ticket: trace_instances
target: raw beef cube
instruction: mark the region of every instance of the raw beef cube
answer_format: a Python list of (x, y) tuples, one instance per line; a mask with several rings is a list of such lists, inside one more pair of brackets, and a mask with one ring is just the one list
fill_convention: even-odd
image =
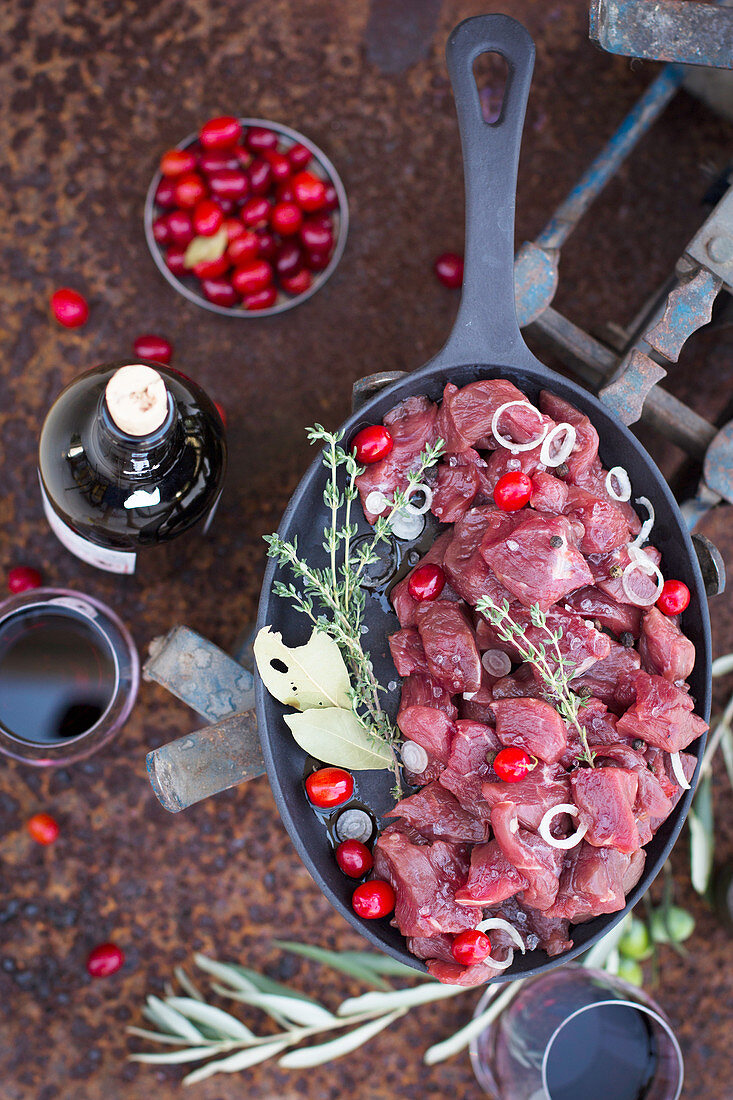
[(620, 733), (642, 739), (649, 744), (673, 753), (685, 748), (708, 728), (707, 723), (692, 712), (694, 704), (688, 693), (675, 686), (662, 677), (638, 671), (633, 678), (633, 684), (636, 694), (636, 702), (620, 717), (616, 727)]
[(634, 874), (637, 882), (643, 869), (645, 853), (642, 849), (630, 856), (612, 847), (595, 847), (583, 840), (580, 845), (569, 852), (561, 875), (559, 888), (555, 902), (547, 912), (547, 916), (565, 918), (574, 924), (583, 923), (599, 915), (615, 912), (625, 907), (625, 893), (632, 888)]
[(384, 817), (400, 817), (429, 840), (443, 840), (456, 843), (480, 843), (488, 838), (488, 825), (464, 809), (453, 795), (438, 783), (434, 782), (424, 787), (415, 794), (401, 800)]
[[(547, 810), (554, 806), (571, 802), (570, 778), (560, 765), (539, 764), (525, 778), (509, 784), (494, 777), (482, 784), (482, 794), (487, 806), (492, 807), (501, 802), (510, 801), (514, 804), (520, 824), (529, 830), (537, 833), (541, 821)], [(553, 821), (553, 826), (558, 825), (564, 827), (569, 821), (569, 815), (558, 815)]]
[(406, 739), (412, 740), (423, 747), (428, 753), (443, 765), (447, 765), (450, 753), (450, 747), (454, 729), (454, 725), (444, 712), (432, 707), (413, 705), (398, 712), (397, 724)]
[(556, 763), (564, 753), (567, 745), (565, 725), (559, 713), (547, 702), (532, 698), (495, 700), (492, 705), (496, 718), (496, 734), (504, 746), (515, 746), (548, 763)]
[(414, 673), (430, 675), (430, 670), (427, 658), (417, 628), (408, 628), (401, 630), (390, 636), (388, 640), (393, 661), (398, 674), (402, 677), (406, 677)]
[(445, 551), (443, 567), (452, 586), (472, 606), (476, 604), (480, 597), (488, 592), (501, 594), (501, 598), (509, 597), (509, 593), (499, 585), (482, 556), (480, 546), (484, 534), (490, 525), (501, 521), (496, 518), (500, 513), (491, 505), (471, 509), (454, 525), (452, 538)]
[(597, 847), (613, 847), (622, 852), (629, 854), (641, 847), (633, 810), (638, 790), (638, 778), (633, 770), (617, 767), (595, 767), (576, 771), (571, 777), (574, 802), (580, 811), (579, 822), (587, 827), (586, 842)]
[(490, 437), (490, 446), (498, 445), (491, 435), (492, 420), (496, 410), (509, 401), (523, 402), (503, 411), (499, 419), (498, 429), (501, 434), (517, 443), (526, 443), (538, 436), (544, 423), (551, 424), (549, 418), (541, 418), (521, 392), (509, 381), (502, 379), (484, 379), (459, 388), (451, 383), (446, 384), (438, 418), (438, 434), (445, 442), (445, 450), (453, 454), (468, 450), (484, 437)]
[(419, 467), (420, 454), (427, 446), (435, 443), (438, 437), (436, 427), (438, 412), (437, 406), (423, 395), (409, 397), (394, 408), (384, 418), (384, 425), (389, 429), (394, 441), (393, 448), (384, 459), (368, 466), (356, 481), (367, 520), (373, 524), (379, 515), (387, 512), (387, 506), (379, 513), (369, 512), (364, 504), (371, 491), (381, 491), (389, 501), (396, 490), (405, 491), (408, 487), (408, 473)]
[(534, 909), (525, 909), (515, 896), (503, 901), (498, 907), (492, 907), (485, 916), (498, 916), (508, 921), (520, 934), (524, 940), (527, 950), (533, 950), (538, 947), (545, 950), (549, 957), (554, 957), (570, 949), (573, 945), (569, 937), (569, 922), (563, 918), (553, 918)]
[(654, 606), (644, 615), (639, 649), (642, 665), (645, 671), (658, 674), (672, 682), (685, 681), (692, 671), (695, 663), (695, 646), (681, 631), (674, 620), (668, 617)]
[[(609, 655), (612, 643), (608, 637), (596, 629), (593, 623), (559, 605), (550, 608), (546, 614), (546, 627), (554, 634), (561, 630), (561, 635), (558, 644), (564, 667), (571, 671), (575, 678), (579, 677)], [(536, 646), (545, 645), (548, 664), (556, 672), (559, 663), (554, 645), (550, 640), (546, 629), (532, 625), (526, 610), (525, 613), (526, 622), (524, 632), (525, 637)], [(538, 670), (532, 665), (535, 678), (540, 679)], [(521, 616), (514, 614), (515, 621), (522, 623)]]
[[(639, 569), (630, 571), (627, 582), (633, 595), (633, 600), (626, 592), (623, 582), (623, 571), (629, 565), (631, 560), (626, 546), (622, 546), (607, 554), (589, 554), (588, 563), (593, 575), (595, 586), (620, 604), (630, 604), (637, 607), (648, 607), (655, 603), (658, 595), (656, 577), (647, 575)], [(658, 566), (661, 559), (660, 551), (651, 546), (646, 546), (643, 552)]]
[(481, 503), (489, 502), (492, 487), (488, 485), (486, 474), (487, 464), (475, 450), (469, 449), (461, 454), (444, 456), (438, 468), (436, 480), (434, 484), (431, 511), (443, 523), (454, 523), (469, 510), (477, 496), (481, 495)]
[(638, 638), (641, 630), (641, 609), (630, 604), (620, 604), (597, 588), (589, 586), (567, 595), (565, 605), (585, 618), (596, 622), (602, 627), (611, 631), (618, 636), (624, 633), (630, 633), (634, 639)]
[(567, 518), (539, 514), (523, 514), (521, 521), (507, 536), (500, 531), (488, 529), (482, 540), (481, 549), (484, 558), (500, 582), (527, 607), (537, 603), (544, 612), (569, 592), (592, 582), (592, 575), (577, 545), (577, 531)]
[(494, 699), (517, 698), (537, 698), (539, 691), (538, 682), (533, 675), (532, 666), (523, 663), (517, 671), (499, 680), (493, 685), (492, 692)]
[(493, 806), (491, 813), (491, 823), (497, 840), (505, 856), (528, 881), (529, 885), (522, 894), (521, 900), (523, 905), (543, 911), (548, 910), (553, 903), (557, 894), (563, 859), (562, 852), (548, 844), (540, 837), (519, 827), (516, 809), (513, 802), (506, 801)]
[(471, 853), (471, 861), (468, 879), (465, 885), (456, 891), (456, 901), (464, 905), (481, 909), (486, 906), (496, 905), (529, 886), (529, 882), (505, 856), (496, 840), (487, 843), (479, 844), (474, 847)]
[(622, 511), (608, 500), (597, 497), (586, 489), (570, 485), (566, 504), (563, 513), (583, 524), (584, 534), (580, 542), (580, 549), (583, 554), (600, 553), (607, 553), (629, 542), (630, 532), (628, 523)]
[(564, 482), (549, 472), (538, 472), (531, 475), (532, 483), (532, 493), (530, 499), (530, 504), (536, 511), (550, 513), (555, 515), (564, 513), (568, 497), (568, 485)]
[(413, 673), (403, 681), (400, 705), (400, 711), (412, 706), (422, 706), (435, 708), (442, 711), (453, 721), (457, 718), (457, 711), (450, 694), (428, 675)]
[(588, 417), (562, 398), (548, 391), (542, 391), (540, 395), (540, 409), (557, 423), (569, 423), (576, 428), (576, 441), (573, 449), (565, 464), (568, 470), (566, 477), (569, 483), (577, 485), (582, 483), (582, 478), (593, 469), (597, 460), (599, 441), (599, 436)]
[(606, 657), (596, 662), (582, 675), (573, 677), (571, 685), (574, 691), (585, 688), (595, 697), (601, 700), (616, 714), (620, 714), (633, 703), (635, 696), (633, 686), (634, 676), (640, 667), (640, 658), (635, 650), (626, 648), (615, 642), (610, 642), (610, 651)]
[(461, 719), (456, 724), (448, 766), (440, 775), (440, 785), (449, 790), (466, 810), (488, 822), (491, 811), (482, 794), (482, 783), (491, 773), (491, 767), (487, 759), (502, 747), (492, 728), (475, 721)]
[(457, 604), (441, 600), (433, 602), (424, 602), (417, 612), (418, 629), (427, 660), (427, 670), (432, 677), (452, 692), (475, 692), (480, 688), (482, 667), (473, 629), (465, 613)]

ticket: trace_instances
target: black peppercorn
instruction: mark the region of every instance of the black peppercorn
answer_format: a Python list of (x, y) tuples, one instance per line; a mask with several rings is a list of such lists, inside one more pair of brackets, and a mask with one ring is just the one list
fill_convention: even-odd
[(553, 535), (550, 539), (550, 546), (554, 548), (558, 548), (563, 546), (563, 538), (558, 535)]
[(637, 751), (643, 750), (645, 743), (642, 738), (637, 738), (632, 741), (632, 748)]
[(567, 476), (569, 471), (567, 464), (563, 462), (558, 465), (555, 469), (555, 476), (559, 478), (563, 478)]
[(612, 565), (609, 570), (610, 577), (616, 579), (621, 577), (623, 573), (623, 570), (620, 565)]
[(632, 648), (634, 644), (634, 639), (633, 635), (629, 632), (622, 632), (619, 637), (620, 644), (626, 648)]

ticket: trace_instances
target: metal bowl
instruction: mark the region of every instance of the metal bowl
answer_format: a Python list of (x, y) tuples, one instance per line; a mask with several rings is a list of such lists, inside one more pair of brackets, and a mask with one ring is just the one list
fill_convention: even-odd
[[(144, 226), (146, 241), (151, 255), (160, 272), (172, 287), (191, 302), (212, 312), (227, 316), (252, 319), (279, 314), (305, 302), (325, 284), (339, 264), (345, 247), (349, 224), (348, 204), (344, 185), (333, 164), (323, 151), (304, 135), (289, 127), (268, 120), (256, 118), (238, 118), (243, 128), (262, 127), (278, 133), (286, 149), (296, 144), (302, 144), (312, 152), (315, 163), (308, 168), (335, 187), (339, 205), (332, 213), (335, 232), (334, 250), (328, 265), (322, 272), (315, 272), (311, 287), (300, 295), (290, 296), (281, 291), (274, 305), (265, 309), (251, 311), (236, 307), (225, 307), (212, 303), (199, 292), (197, 279), (192, 275), (184, 280), (173, 274), (165, 263), (164, 252), (154, 238), (152, 229), (156, 214), (155, 194), (162, 177), (159, 171), (155, 173), (147, 192), (144, 211)], [(198, 141), (198, 131), (183, 139), (175, 148), (186, 149)]]

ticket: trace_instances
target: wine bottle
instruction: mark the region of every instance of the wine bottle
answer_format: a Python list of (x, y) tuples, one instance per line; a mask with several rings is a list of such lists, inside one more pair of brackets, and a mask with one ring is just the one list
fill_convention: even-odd
[(82, 560), (104, 570), (126, 574), (134, 572), (138, 552), (180, 536), (199, 523), (206, 532), (218, 502), (227, 460), (223, 424), (214, 404), (197, 384), (170, 368), (145, 360), (133, 360), (104, 365), (85, 372), (62, 391), (47, 415), (39, 442), (39, 475), (44, 511), (51, 527), (61, 543)]

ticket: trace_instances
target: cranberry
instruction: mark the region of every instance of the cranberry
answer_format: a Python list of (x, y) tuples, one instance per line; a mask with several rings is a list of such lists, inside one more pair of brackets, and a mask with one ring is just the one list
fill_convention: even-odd
[(330, 252), (317, 252), (307, 251), (305, 262), (309, 270), (316, 272), (325, 270), (329, 265), (331, 256)]
[(259, 254), (262, 258), (269, 261), (274, 259), (278, 250), (278, 241), (274, 234), (266, 230), (259, 230), (257, 233)]
[(242, 135), (242, 127), (238, 120), (231, 116), (221, 116), (209, 120), (204, 124), (199, 133), (199, 140), (202, 147), (205, 151), (216, 150), (227, 150), (237, 145)]
[(232, 155), (235, 156), (239, 165), (244, 168), (248, 168), (252, 162), (253, 158), (251, 153), (242, 145), (238, 143), (231, 151)]
[(236, 154), (236, 150), (222, 152), (216, 151), (205, 151), (200, 154), (198, 160), (198, 167), (204, 174), (209, 175), (226, 170), (239, 168), (240, 164)]
[(226, 278), (216, 278), (214, 279), (201, 279), (201, 286), (202, 291), (207, 300), (218, 306), (230, 308), (238, 304), (239, 298), (231, 283)]
[(184, 263), (186, 248), (180, 245), (174, 245), (167, 250), (165, 257), (165, 261), (168, 268), (174, 276), (179, 277), (183, 276), (188, 273)]
[(289, 179), (291, 172), (291, 164), (287, 156), (277, 151), (271, 150), (265, 152), (264, 156), (270, 166), (272, 173), (272, 179), (277, 183), (282, 182)]
[(145, 334), (136, 339), (133, 346), (134, 353), (141, 358), (168, 365), (173, 355), (173, 346), (168, 340), (161, 336), (152, 334)]
[(281, 277), (281, 287), (288, 293), (293, 296), (299, 296), (309, 290), (312, 284), (312, 273), (304, 268), (294, 275), (285, 277)]
[(482, 962), (491, 954), (491, 942), (484, 932), (476, 930), (467, 930), (456, 936), (452, 942), (451, 949), (454, 958), (460, 965), (469, 966)]
[(247, 228), (257, 227), (263, 227), (268, 223), (271, 208), (269, 201), (264, 197), (259, 196), (249, 199), (243, 206), (241, 212), (242, 221)]
[(531, 479), (527, 474), (520, 471), (512, 471), (501, 476), (494, 487), (494, 499), (497, 506), (503, 511), (510, 512), (519, 510), (529, 502), (533, 488)]
[(247, 175), (240, 169), (233, 169), (229, 168), (211, 174), (209, 178), (209, 186), (212, 194), (215, 198), (236, 203), (244, 200), (248, 196), (250, 189), (250, 182)]
[(193, 212), (193, 225), (196, 235), (210, 237), (217, 233), (224, 221), (224, 216), (220, 207), (216, 202), (210, 199), (205, 199), (196, 205)]
[(158, 185), (155, 194), (155, 203), (162, 208), (171, 208), (175, 206), (175, 195), (174, 190), (175, 186), (173, 181), (169, 179), (163, 178)]
[(372, 853), (366, 845), (357, 840), (349, 839), (339, 844), (336, 849), (335, 856), (339, 868), (347, 875), (352, 878), (361, 878), (369, 872), (373, 865)]
[(272, 150), (276, 149), (278, 142), (278, 135), (274, 132), (266, 128), (253, 126), (249, 128), (245, 136), (245, 144), (249, 150), (255, 153), (262, 153), (268, 150)]
[(334, 185), (329, 181), (325, 186), (325, 199), (323, 207), (324, 211), (333, 211), (339, 208), (339, 203), (338, 194)]
[(307, 147), (300, 143), (296, 143), (287, 151), (287, 158), (293, 170), (297, 172), (302, 171), (310, 161), (312, 157), (312, 153)]
[(217, 198), (217, 202), (226, 218), (233, 214), (238, 204), (234, 200), (222, 198)]
[(683, 612), (688, 606), (690, 602), (690, 592), (688, 587), (682, 582), (678, 580), (666, 580), (656, 605), (665, 615), (674, 616)]
[(217, 411), (222, 422), (222, 424), (226, 429), (227, 423), (227, 419), (225, 411), (222, 405), (217, 401), (213, 401), (214, 405)]
[(291, 278), (299, 272), (303, 266), (303, 253), (296, 241), (286, 241), (279, 247), (275, 260), (275, 268), (279, 277), (284, 278)]
[(298, 232), (303, 222), (303, 215), (301, 209), (295, 203), (285, 202), (279, 202), (272, 207), (270, 217), (271, 228), (282, 236), (291, 236)]
[(63, 326), (69, 328), (75, 328), (85, 325), (89, 315), (89, 307), (84, 297), (73, 289), (66, 287), (62, 287), (54, 292), (51, 298), (51, 308), (56, 321)]
[(357, 887), (352, 896), (352, 906), (357, 915), (365, 919), (378, 919), (386, 916), (393, 911), (396, 899), (394, 890), (388, 882), (381, 880), (373, 880), (361, 884)]
[(457, 288), (461, 286), (463, 281), (464, 261), (460, 255), (453, 253), (444, 253), (437, 258), (434, 263), (434, 271), (439, 281), (445, 286), (449, 288)]
[(252, 162), (249, 168), (249, 177), (251, 188), (253, 195), (262, 196), (267, 194), (270, 188), (272, 177), (272, 168), (268, 161), (260, 158), (255, 158)]
[(232, 264), (237, 265), (242, 265), (257, 258), (259, 254), (259, 240), (256, 234), (242, 227), (244, 233), (231, 241), (227, 249), (227, 255)]
[(199, 174), (192, 172), (179, 177), (176, 181), (174, 187), (174, 196), (178, 206), (187, 209), (192, 209), (207, 196), (206, 185)]
[(445, 573), (439, 565), (432, 563), (426, 563), (417, 567), (409, 577), (408, 586), (408, 592), (415, 601), (432, 601), (438, 598), (444, 588), (446, 581)]
[(294, 202), (295, 198), (292, 186), (290, 181), (279, 183), (276, 189), (276, 200), (279, 202)]
[(493, 761), (494, 770), (499, 778), (506, 782), (519, 782), (535, 768), (538, 760), (519, 748), (511, 746), (499, 751)]
[(272, 283), (273, 273), (272, 266), (266, 261), (258, 258), (236, 268), (232, 277), (232, 283), (236, 291), (243, 297), (265, 289)]
[(112, 943), (104, 943), (93, 948), (88, 957), (86, 965), (88, 973), (93, 977), (106, 977), (115, 973), (123, 966), (125, 959), (124, 953), (119, 947)]
[(231, 266), (231, 262), (226, 252), (222, 256), (215, 260), (208, 261), (206, 260), (195, 263), (192, 269), (194, 274), (200, 279), (214, 279), (226, 273)]
[(277, 290), (274, 286), (270, 286), (259, 291), (244, 296), (242, 304), (246, 310), (255, 311), (266, 309), (274, 305), (277, 299)]
[(167, 217), (164, 215), (155, 219), (152, 224), (152, 230), (155, 241), (160, 245), (167, 245), (170, 241), (170, 232), (168, 224)]
[(354, 790), (354, 781), (352, 775), (346, 770), (335, 767), (324, 767), (310, 774), (305, 781), (306, 792), (312, 804), (320, 808), (333, 808), (346, 802), (352, 797)]
[(37, 570), (28, 566), (18, 566), (10, 569), (7, 578), (7, 586), (9, 591), (14, 594), (17, 594), (40, 587), (43, 583), (41, 573)]
[(173, 244), (183, 246), (188, 245), (195, 235), (195, 232), (191, 216), (188, 212), (181, 210), (174, 210), (167, 217), (167, 221), (170, 239)]
[(229, 243), (245, 234), (247, 231), (241, 221), (235, 217), (225, 218), (224, 224), (227, 234), (227, 239)]
[(333, 238), (330, 224), (326, 226), (308, 218), (303, 223), (300, 229), (300, 238), (307, 251), (314, 253), (324, 253), (330, 251), (333, 244)]
[(359, 464), (368, 465), (380, 461), (390, 453), (395, 443), (389, 430), (381, 425), (372, 425), (360, 430), (352, 441), (351, 447)]
[(27, 830), (34, 841), (41, 845), (46, 846), (53, 844), (58, 838), (60, 831), (57, 821), (50, 815), (46, 813), (37, 813), (30, 818), (27, 822)]
[(309, 212), (321, 209), (325, 201), (325, 183), (311, 172), (301, 171), (292, 177), (292, 186), (296, 203), (305, 211)]
[(163, 176), (169, 178), (175, 178), (187, 173), (193, 172), (196, 168), (197, 160), (195, 154), (190, 150), (172, 149), (165, 152), (161, 158), (160, 165), (160, 170)]

